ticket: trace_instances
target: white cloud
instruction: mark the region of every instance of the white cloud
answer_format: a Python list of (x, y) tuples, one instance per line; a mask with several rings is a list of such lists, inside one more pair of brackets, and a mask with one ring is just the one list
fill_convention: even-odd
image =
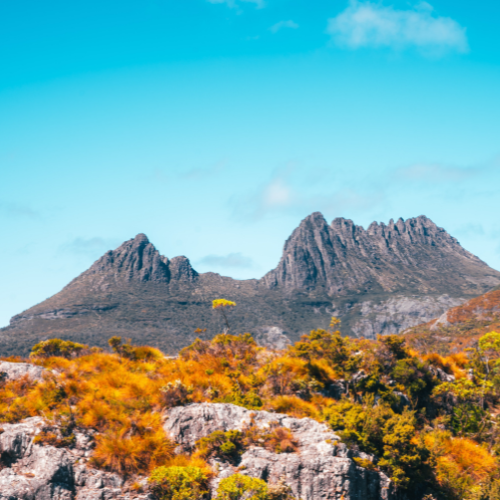
[(240, 3), (252, 3), (256, 5), (256, 7), (260, 9), (265, 7), (265, 1), (263, 0), (208, 0), (209, 3), (216, 4), (226, 4), (228, 7), (233, 8), (237, 7)]
[(263, 190), (261, 201), (264, 209), (288, 206), (292, 203), (293, 196), (292, 189), (287, 184), (283, 178), (276, 178), (269, 183)]
[(196, 263), (202, 265), (209, 267), (222, 268), (252, 268), (254, 265), (252, 259), (239, 253), (231, 253), (225, 256), (214, 255), (210, 255), (206, 256)]
[(269, 29), (272, 33), (276, 33), (280, 30), (284, 28), (296, 29), (300, 27), (299, 26), (298, 24), (291, 20), (286, 20), (288, 21), (281, 21), (270, 27)]
[(415, 164), (410, 166), (400, 168), (396, 170), (396, 179), (415, 181), (428, 182), (434, 183), (439, 182), (458, 182), (479, 174), (484, 170), (480, 167), (472, 168), (463, 168), (438, 164)]
[(466, 29), (453, 19), (435, 15), (432, 6), (424, 2), (409, 10), (398, 10), (392, 7), (385, 7), (379, 4), (368, 2), (360, 2), (353, 0), (346, 9), (337, 16), (329, 20), (327, 31), (337, 45), (355, 49), (366, 47), (377, 48), (388, 48), (399, 50), (410, 48), (415, 48), (428, 55), (439, 56), (449, 52), (465, 53), (469, 50), (466, 34)]

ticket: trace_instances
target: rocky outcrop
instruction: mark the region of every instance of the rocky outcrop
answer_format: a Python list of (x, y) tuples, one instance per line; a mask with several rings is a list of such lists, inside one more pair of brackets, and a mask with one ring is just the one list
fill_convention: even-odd
[(35, 365), (28, 363), (18, 363), (14, 362), (0, 361), (0, 380), (13, 380), (18, 379), (27, 375), (30, 379), (39, 381), (43, 379), (44, 373), (49, 373), (49, 371), (40, 366)]
[(35, 437), (48, 426), (42, 418), (34, 417), (17, 424), (2, 424), (0, 431), (0, 454), (2, 468), (0, 472), (0, 500), (129, 500), (133, 499), (154, 500), (149, 494), (129, 494), (124, 487), (124, 480), (117, 475), (96, 470), (88, 466), (87, 461), (91, 453), (93, 442), (91, 435), (75, 431), (76, 443), (72, 449), (41, 445), (34, 442)]
[(392, 219), (388, 225), (374, 222), (366, 230), (349, 220), (338, 218), (328, 225), (321, 213), (315, 213), (303, 220), (286, 242), (281, 260), (276, 269), (268, 273), (263, 279), (267, 286), (280, 288), (288, 292), (313, 290), (320, 286), (330, 295), (346, 295), (353, 293), (410, 291), (427, 294), (435, 292), (449, 293), (451, 282), (456, 283), (457, 291), (473, 287), (482, 290), (493, 287), (498, 282), (500, 275), (475, 256), (461, 247), (457, 240), (424, 216), (406, 220), (400, 219), (395, 223)]
[(252, 411), (230, 404), (218, 404), (206, 403), (173, 408), (168, 414), (164, 426), (165, 431), (180, 445), (181, 449), (192, 449), (197, 440), (215, 431), (242, 430), (251, 423), (264, 430), (274, 424), (288, 428), (292, 433), (298, 445), (297, 452), (278, 454), (257, 446), (250, 447), (242, 454), (239, 464), (232, 464), (221, 461), (213, 462), (220, 472), (212, 486), (214, 492), (220, 480), (237, 472), (260, 478), (272, 484), (282, 480), (291, 488), (295, 498), (305, 500), (394, 500), (400, 497), (393, 487), (389, 479), (383, 473), (359, 467), (352, 458), (356, 456), (363, 458), (371, 458), (367, 455), (350, 450), (341, 442), (339, 437), (325, 425), (308, 418), (297, 419), (286, 415), (260, 411)]
[(436, 297), (432, 296), (414, 297), (397, 296), (379, 303), (370, 301), (362, 302), (358, 307), (357, 313), (358, 317), (352, 326), (352, 330), (358, 337), (375, 338), (377, 334), (398, 334), (412, 327), (429, 321), (448, 309), (463, 303), (466, 299), (460, 298), (454, 298), (446, 295)]
[(284, 330), (276, 326), (264, 326), (257, 328), (254, 334), (254, 338), (259, 345), (272, 349), (277, 349), (279, 350), (287, 348), (291, 343), (290, 339), (287, 334)]
[(181, 255), (170, 260), (159, 253), (155, 247), (144, 234), (139, 234), (134, 238), (124, 243), (115, 250), (109, 251), (76, 280), (84, 280), (95, 277), (102, 279), (109, 283), (111, 279), (147, 283), (167, 284), (173, 281), (184, 281), (193, 282), (198, 275), (191, 266), (189, 260)]

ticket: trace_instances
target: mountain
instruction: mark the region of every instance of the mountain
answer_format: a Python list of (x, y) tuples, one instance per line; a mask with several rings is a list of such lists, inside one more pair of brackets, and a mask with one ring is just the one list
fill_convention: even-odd
[(405, 333), (410, 344), (421, 352), (437, 352), (444, 355), (455, 352), (459, 352), (469, 347), (473, 347), (481, 336), (492, 331), (500, 332), (500, 287), (487, 293), (472, 299), (459, 306), (447, 310), (439, 317), (410, 329)]
[(460, 246), (457, 240), (424, 216), (382, 224), (373, 223), (366, 230), (349, 220), (337, 218), (329, 226), (321, 213), (314, 213), (303, 220), (285, 243), (283, 255), (277, 267), (258, 280), (236, 280), (213, 273), (197, 274), (186, 257), (165, 258), (143, 233), (108, 252), (56, 295), (12, 318), (10, 325), (0, 331), (0, 355), (25, 354), (33, 344), (42, 339), (57, 337), (105, 347), (108, 338), (116, 334), (158, 347), (173, 354), (193, 341), (196, 329), (207, 329), (200, 334), (210, 337), (221, 331), (223, 325), (219, 313), (211, 308), (211, 300), (222, 297), (233, 300), (239, 305), (229, 314), (232, 331), (250, 331), (262, 344), (283, 345), (313, 328), (326, 327), (332, 315), (340, 317), (344, 334), (372, 337), (379, 333), (396, 333), (441, 315), (445, 311), (487, 291), (500, 284), (500, 273)]

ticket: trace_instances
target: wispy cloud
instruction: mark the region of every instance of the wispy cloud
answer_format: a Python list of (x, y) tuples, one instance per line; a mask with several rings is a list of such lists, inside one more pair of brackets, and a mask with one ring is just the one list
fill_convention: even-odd
[(206, 0), (210, 3), (215, 4), (224, 4), (231, 8), (235, 8), (237, 7), (242, 3), (250, 3), (255, 4), (256, 7), (260, 9), (265, 7), (265, 1), (263, 0)]
[(396, 170), (395, 175), (396, 179), (426, 182), (434, 183), (439, 182), (459, 182), (481, 173), (483, 169), (479, 167), (477, 168), (463, 168), (438, 164), (416, 164), (409, 166), (400, 168)]
[(276, 33), (282, 29), (288, 28), (291, 29), (298, 29), (299, 25), (293, 21), (292, 20), (289, 20), (285, 21), (281, 21), (275, 24), (268, 29), (273, 33)]
[(240, 253), (231, 253), (225, 256), (214, 255), (210, 255), (206, 256), (197, 262), (197, 264), (204, 265), (208, 267), (223, 268), (243, 268), (248, 269), (254, 267), (253, 260), (249, 257), (245, 256)]
[(251, 194), (232, 200), (233, 216), (238, 219), (251, 220), (258, 220), (269, 216), (285, 214), (295, 214), (299, 216), (314, 211), (323, 211), (329, 213), (342, 213), (346, 210), (355, 211), (363, 211), (378, 205), (382, 203), (385, 195), (384, 191), (368, 192), (361, 185), (359, 189), (339, 188), (334, 176), (325, 175), (320, 191), (317, 183), (309, 183), (294, 166), (290, 165), (285, 169), (280, 169), (267, 183), (262, 185)]
[(396, 50), (415, 48), (426, 55), (439, 56), (452, 52), (463, 53), (468, 52), (469, 48), (465, 29), (456, 21), (448, 17), (437, 16), (430, 4), (423, 2), (411, 9), (399, 10), (392, 7), (386, 7), (378, 3), (364, 2), (353, 0), (346, 9), (337, 16), (329, 20), (327, 31), (337, 45), (353, 49), (364, 48), (388, 48)]
[(63, 253), (93, 258), (98, 258), (106, 252), (115, 248), (121, 243), (119, 240), (106, 238), (96, 237), (87, 239), (79, 237), (68, 243), (63, 245), (58, 250)]
[(204, 180), (219, 175), (224, 171), (228, 164), (227, 160), (221, 160), (211, 165), (191, 168), (187, 170), (167, 173), (161, 169), (156, 169), (150, 173), (147, 179), (155, 183), (167, 183), (174, 182), (179, 180), (184, 181), (193, 181)]
[(27, 205), (17, 203), (7, 202), (0, 202), (0, 214), (1, 214), (10, 218), (22, 218), (37, 219), (40, 217), (40, 213), (36, 210)]

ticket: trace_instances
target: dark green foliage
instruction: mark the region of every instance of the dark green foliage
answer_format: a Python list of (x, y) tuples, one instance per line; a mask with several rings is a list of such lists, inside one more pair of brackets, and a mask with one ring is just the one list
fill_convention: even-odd
[(60, 339), (48, 339), (50, 340), (43, 341), (33, 346), (30, 357), (37, 358), (47, 358), (55, 356), (67, 358), (69, 359), (77, 356), (88, 349), (89, 346), (69, 341), (65, 341)]
[(190, 466), (186, 467), (172, 466), (170, 467), (159, 467), (153, 471), (149, 479), (151, 489), (156, 496), (161, 500), (201, 500), (207, 497), (208, 491), (208, 478), (205, 472), (201, 468)]
[(199, 453), (203, 458), (207, 459), (210, 457), (217, 457), (235, 463), (244, 450), (244, 445), (243, 441), (244, 437), (243, 433), (236, 430), (226, 432), (220, 431), (214, 432), (208, 436), (197, 441), (196, 446)]

